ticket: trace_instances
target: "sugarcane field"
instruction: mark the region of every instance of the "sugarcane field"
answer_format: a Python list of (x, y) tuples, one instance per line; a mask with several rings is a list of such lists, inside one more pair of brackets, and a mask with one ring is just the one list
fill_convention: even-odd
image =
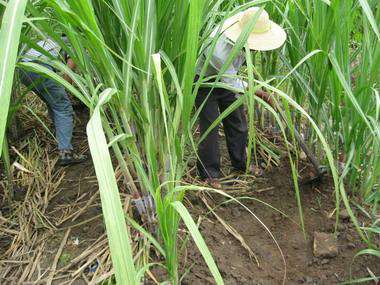
[(74, 284), (171, 285), (236, 284), (249, 285), (294, 284), (326, 285), (333, 284), (380, 284), (380, 0), (0, 0), (0, 284)]

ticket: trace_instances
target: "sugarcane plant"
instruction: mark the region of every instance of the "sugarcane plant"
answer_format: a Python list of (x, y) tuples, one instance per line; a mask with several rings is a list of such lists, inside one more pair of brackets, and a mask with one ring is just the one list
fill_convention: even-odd
[[(51, 1), (42, 5), (29, 7), (30, 15), (38, 20), (47, 15), (52, 21), (35, 21), (36, 30), (62, 44), (78, 65), (78, 74), (73, 74), (60, 62), (50, 62), (59, 70), (69, 75), (74, 80), (74, 86), (70, 86), (59, 76), (35, 63), (21, 63), (20, 67), (44, 74), (60, 82), (90, 109), (92, 116), (88, 126), (89, 144), (98, 178), (104, 213), (117, 280), (122, 284), (124, 279), (132, 283), (142, 271), (133, 267), (131, 248), (120, 251), (124, 244), (131, 241), (124, 238), (128, 236), (115, 180), (112, 176), (113, 170), (107, 147), (112, 147), (123, 175), (124, 186), (131, 194), (142, 219), (152, 231), (152, 222), (157, 221), (159, 236), (164, 246), (157, 248), (165, 258), (170, 278), (174, 284), (179, 282), (177, 240), (180, 218), (184, 221), (205, 259), (217, 282), (221, 285), (222, 279), (213, 259), (190, 215), (182, 203), (184, 190), (178, 187), (185, 168), (183, 164), (183, 149), (190, 134), (190, 119), (193, 101), (192, 87), (198, 50), (198, 40), (203, 21), (204, 0), (190, 2), (138, 1)], [(63, 43), (57, 30), (65, 33), (70, 40), (69, 48)], [(163, 47), (168, 55), (159, 52)], [(165, 64), (167, 73), (160, 64)], [(178, 44), (171, 44), (174, 38)], [(148, 269), (145, 263), (142, 268)], [(166, 38), (158, 37), (165, 34)], [(152, 240), (155, 245), (159, 242)]]
[[(340, 170), (340, 191), (336, 192), (337, 210), (341, 201), (349, 211), (351, 217), (355, 222), (355, 218), (349, 206), (349, 192), (357, 194), (368, 200), (379, 192), (379, 157), (378, 153), (379, 139), (379, 80), (380, 50), (379, 25), (380, 17), (378, 1), (287, 1), (282, 3), (278, 12), (289, 27), (289, 43), (287, 47), (287, 54), (282, 57), (282, 62), (288, 66), (293, 66), (307, 54), (316, 49), (323, 51), (309, 60), (292, 78), (292, 86), (297, 102), (307, 102), (309, 114), (320, 123), (321, 129), (333, 150), (337, 165)], [(304, 126), (305, 134), (310, 144), (314, 143), (315, 133)], [(296, 120), (296, 124), (301, 127), (302, 122)], [(315, 151), (323, 154), (316, 145)], [(376, 209), (377, 203), (370, 204)], [(367, 238), (362, 238), (371, 244)]]
[[(302, 227), (303, 223), (302, 208), (298, 183), (298, 158), (296, 130), (300, 131), (330, 167), (336, 193), (337, 217), (342, 199), (363, 239), (372, 244), (352, 213), (344, 182), (348, 181), (353, 189), (358, 189), (369, 200), (373, 198), (379, 183), (379, 124), (380, 102), (378, 89), (380, 53), (378, 24), (380, 20), (379, 4), (375, 1), (297, 1), (280, 1), (258, 0), (254, 1), (192, 0), (165, 1), (161, 0), (70, 0), (32, 1), (12, 0), (7, 2), (0, 35), (0, 109), (7, 115), (13, 80), (13, 73), (22, 29), (20, 54), (29, 47), (39, 48), (32, 44), (38, 39), (50, 38), (60, 44), (78, 66), (75, 73), (62, 63), (50, 58), (48, 63), (58, 70), (58, 74), (35, 62), (19, 62), (19, 68), (40, 73), (60, 83), (90, 110), (91, 118), (87, 127), (88, 140), (98, 180), (103, 212), (117, 284), (140, 284), (147, 270), (156, 264), (150, 260), (135, 260), (130, 237), (131, 227), (142, 232), (165, 260), (165, 266), (172, 284), (180, 283), (178, 237), (181, 218), (201, 252), (217, 284), (223, 283), (220, 273), (193, 219), (183, 203), (186, 190), (199, 191), (205, 188), (187, 185), (181, 182), (187, 167), (186, 149), (196, 150), (197, 143), (205, 138), (194, 139), (198, 112), (194, 112), (195, 97), (201, 86), (231, 88), (220, 82), (220, 77), (238, 52), (246, 51), (247, 72), (238, 76), (249, 83), (249, 88), (232, 106), (222, 113), (211, 129), (242, 104), (247, 103), (250, 129), (248, 158), (258, 164), (258, 149), (262, 149), (270, 157), (279, 157), (278, 150), (255, 132), (255, 127), (265, 123), (263, 113), (269, 114), (280, 131), (291, 166)], [(218, 37), (209, 37), (217, 29), (221, 35), (221, 24), (229, 16), (251, 6), (264, 5), (288, 28), (289, 42), (281, 51), (253, 55), (244, 47), (249, 28), (242, 34), (217, 78), (205, 78), (204, 74)], [(130, 194), (141, 219), (140, 224), (124, 214), (119, 191), (125, 191)], [(7, 119), (0, 120), (0, 144), (5, 162), (9, 166), (5, 136)], [(274, 106), (253, 96), (260, 87), (274, 94)], [(197, 59), (211, 45), (198, 81), (194, 82)], [(352, 51), (350, 35), (358, 29), (354, 22), (360, 20), (363, 36)], [(117, 181), (111, 157), (115, 157), (122, 177), (122, 181)], [(340, 152), (346, 153), (340, 178), (337, 171)], [(73, 80), (73, 86), (63, 79), (63, 73)], [(62, 33), (67, 36), (70, 44), (66, 44), (61, 37)], [(252, 18), (251, 27), (256, 23)]]
[[(8, 113), (12, 91), (13, 81), (18, 52), (18, 47), (23, 23), (22, 20), (26, 7), (27, 1), (13, 1), (9, 2), (3, 16), (3, 7), (1, 6), (0, 14), (2, 18), (2, 21), (0, 33), (0, 40), (1, 38), (0, 48), (0, 102), (2, 117), (0, 121), (0, 157), (4, 163), (4, 169), (9, 181), (11, 181), (10, 166), (10, 162), (6, 132)], [(10, 192), (8, 196), (12, 196)]]

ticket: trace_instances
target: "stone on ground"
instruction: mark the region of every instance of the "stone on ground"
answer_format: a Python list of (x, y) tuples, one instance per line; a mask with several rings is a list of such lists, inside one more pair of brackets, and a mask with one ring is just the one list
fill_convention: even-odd
[(315, 232), (314, 235), (313, 252), (315, 257), (322, 258), (332, 258), (337, 256), (338, 254), (338, 246), (337, 241), (333, 234)]

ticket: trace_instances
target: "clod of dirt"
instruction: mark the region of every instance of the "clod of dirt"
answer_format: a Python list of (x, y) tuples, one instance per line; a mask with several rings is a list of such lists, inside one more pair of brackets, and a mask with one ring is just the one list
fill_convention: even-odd
[(242, 213), (241, 213), (240, 209), (236, 208), (234, 208), (233, 207), (232, 212), (233, 217), (237, 218), (241, 217)]
[(300, 277), (297, 279), (297, 283), (300, 284), (314, 284), (314, 278), (313, 278), (309, 276), (302, 276), (304, 277)]
[(348, 211), (345, 209), (344, 209), (340, 211), (339, 215), (340, 219), (344, 221), (348, 221), (350, 217)]
[(314, 255), (315, 256), (319, 258), (332, 258), (337, 256), (338, 254), (338, 246), (337, 241), (334, 236), (333, 234), (329, 234), (325, 233), (315, 232), (314, 235), (313, 251)]
[(326, 258), (322, 260), (321, 263), (323, 265), (328, 264), (330, 261), (330, 259)]
[(337, 229), (338, 231), (343, 232), (346, 230), (346, 225), (344, 224), (340, 224), (342, 223), (338, 224)]
[(209, 277), (204, 277), (204, 278), (206, 282), (206, 284), (214, 284), (215, 282), (213, 278)]
[(27, 189), (23, 188), (25, 187), (14, 186), (13, 188), (14, 194), (14, 200), (19, 201), (23, 201), (27, 193)]

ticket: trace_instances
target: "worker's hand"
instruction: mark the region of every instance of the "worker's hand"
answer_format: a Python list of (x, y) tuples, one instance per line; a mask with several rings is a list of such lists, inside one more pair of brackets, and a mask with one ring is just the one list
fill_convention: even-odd
[[(76, 65), (74, 61), (70, 58), (68, 58), (67, 63), (66, 62), (67, 67), (74, 71), (76, 67)], [(72, 81), (71, 77), (66, 74), (65, 73), (63, 77), (68, 83), (73, 84), (73, 79)]]
[(74, 71), (76, 67), (76, 65), (74, 61), (70, 58), (68, 58), (67, 63), (67, 67), (68, 67), (72, 70)]
[(270, 94), (262, 90), (259, 90), (255, 92), (256, 96), (262, 99), (270, 105), (273, 106), (273, 103), (272, 94)]

